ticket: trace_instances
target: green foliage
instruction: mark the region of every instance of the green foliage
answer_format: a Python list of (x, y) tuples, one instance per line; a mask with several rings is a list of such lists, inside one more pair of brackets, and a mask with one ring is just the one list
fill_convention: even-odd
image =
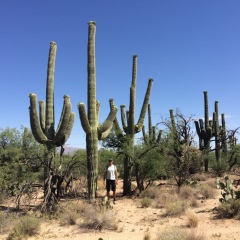
[(22, 184), (27, 181), (36, 181), (40, 174), (41, 168), (41, 164), (36, 165), (36, 162), (39, 162), (43, 155), (42, 146), (35, 141), (30, 131), (26, 128), (22, 128), (22, 132), (14, 128), (7, 128), (5, 129), (0, 129), (0, 191), (8, 193), (12, 195), (16, 195)]

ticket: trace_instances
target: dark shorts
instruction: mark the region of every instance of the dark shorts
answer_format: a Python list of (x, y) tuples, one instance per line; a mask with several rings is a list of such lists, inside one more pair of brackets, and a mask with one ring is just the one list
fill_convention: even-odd
[(107, 178), (106, 183), (106, 187), (108, 192), (109, 192), (111, 188), (112, 191), (116, 191), (116, 181), (114, 180), (108, 180)]

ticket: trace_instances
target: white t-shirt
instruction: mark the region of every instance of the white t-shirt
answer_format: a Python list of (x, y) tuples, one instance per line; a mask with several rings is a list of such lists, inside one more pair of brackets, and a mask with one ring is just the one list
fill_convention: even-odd
[(116, 180), (115, 175), (115, 171), (117, 171), (117, 169), (115, 165), (110, 165), (112, 166), (107, 166), (106, 169), (107, 174), (106, 179), (111, 180)]

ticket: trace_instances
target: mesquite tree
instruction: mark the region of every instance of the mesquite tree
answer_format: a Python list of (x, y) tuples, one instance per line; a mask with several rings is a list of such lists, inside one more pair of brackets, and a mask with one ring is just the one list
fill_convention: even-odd
[(86, 134), (87, 163), (87, 167), (88, 173), (87, 172), (88, 184), (88, 198), (95, 198), (97, 189), (98, 165), (98, 141), (103, 139), (107, 136), (111, 129), (118, 109), (114, 105), (105, 121), (101, 125), (99, 122), (99, 113), (100, 103), (96, 99), (96, 77), (95, 54), (95, 43), (96, 23), (91, 20), (88, 24), (88, 90), (88, 113), (86, 113), (85, 106), (83, 102), (78, 103), (79, 114), (81, 122), (82, 127)]
[[(36, 141), (46, 146), (46, 150), (44, 162), (44, 179), (49, 179), (44, 183), (48, 182), (50, 184), (53, 178), (57, 177), (57, 171), (53, 168), (52, 161), (55, 155), (55, 147), (63, 146), (69, 137), (74, 123), (75, 115), (71, 110), (72, 107), (70, 101), (70, 97), (66, 95), (64, 97), (64, 102), (61, 117), (56, 131), (55, 132), (54, 111), (54, 74), (55, 68), (56, 52), (57, 46), (55, 42), (51, 42), (50, 47), (48, 61), (47, 77), (46, 92), (46, 106), (44, 101), (39, 101), (39, 118), (38, 120), (37, 103), (37, 98), (36, 94), (32, 93), (29, 95), (30, 99), (30, 122), (33, 135)], [(47, 201), (53, 196), (47, 196), (47, 188), (50, 187), (45, 185), (44, 193), (47, 198), (43, 207), (43, 210), (46, 210)]]

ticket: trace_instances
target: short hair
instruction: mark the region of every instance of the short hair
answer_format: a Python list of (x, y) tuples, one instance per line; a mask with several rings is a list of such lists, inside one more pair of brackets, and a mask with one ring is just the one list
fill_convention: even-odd
[(109, 163), (111, 161), (113, 161), (113, 159), (109, 159)]

